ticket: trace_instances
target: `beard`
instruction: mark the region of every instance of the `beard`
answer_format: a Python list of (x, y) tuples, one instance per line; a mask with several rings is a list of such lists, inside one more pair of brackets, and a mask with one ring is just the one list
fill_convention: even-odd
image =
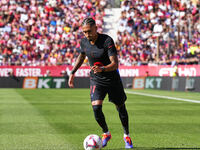
[(88, 40), (91, 41), (94, 39), (91, 37), (87, 37)]

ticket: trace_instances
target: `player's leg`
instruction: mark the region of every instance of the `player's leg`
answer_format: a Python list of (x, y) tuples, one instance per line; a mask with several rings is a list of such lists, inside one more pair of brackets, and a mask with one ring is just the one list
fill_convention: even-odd
[(105, 117), (102, 110), (102, 106), (103, 100), (94, 100), (96, 101), (92, 101), (92, 105), (95, 118), (97, 122), (102, 129), (102, 130), (104, 133), (108, 132), (108, 128), (105, 120)]
[(133, 148), (132, 142), (130, 137), (129, 134), (129, 124), (128, 113), (126, 107), (125, 102), (127, 98), (125, 93), (124, 90), (123, 86), (121, 82), (118, 83), (110, 88), (109, 93), (108, 91), (109, 97), (109, 101), (113, 102), (116, 106), (117, 110), (119, 114), (119, 117), (121, 121), (124, 131), (124, 138), (125, 144), (125, 148)]
[(125, 104), (121, 104), (123, 105), (116, 105), (117, 110), (119, 114), (119, 118), (120, 118), (124, 131), (124, 138), (125, 144), (125, 148), (133, 148), (132, 140), (131, 139), (129, 135), (129, 126), (128, 113), (126, 109), (126, 108)]
[(102, 109), (103, 100), (94, 100), (96, 101), (92, 101), (92, 105), (94, 113), (95, 118), (99, 125), (102, 129), (103, 133), (102, 138), (102, 146), (104, 147), (106, 146), (108, 141), (111, 139), (111, 135), (109, 131), (108, 130), (108, 129), (105, 119)]
[(113, 102), (116, 106), (117, 110), (119, 114), (119, 117), (121, 121), (124, 131), (124, 134), (127, 135), (129, 134), (129, 130), (128, 115), (125, 104), (125, 102), (127, 98), (123, 88), (123, 86), (121, 82), (119, 82), (117, 83), (111, 87), (108, 89), (110, 89), (108, 93), (109, 99), (109, 101)]
[(123, 105), (116, 105), (117, 110), (119, 114), (119, 117), (121, 121), (124, 131), (124, 135), (129, 135), (129, 126), (128, 113), (126, 109), (126, 108), (125, 104), (121, 104)]
[(102, 146), (104, 147), (106, 146), (108, 141), (111, 139), (111, 135), (109, 131), (108, 132), (108, 127), (106, 122), (105, 117), (102, 110), (103, 99), (105, 98), (107, 92), (106, 92), (105, 88), (103, 88), (99, 86), (94, 85), (92, 86), (91, 87), (91, 95), (90, 93), (91, 97), (92, 105), (95, 118), (97, 122), (102, 129), (103, 133), (102, 142)]

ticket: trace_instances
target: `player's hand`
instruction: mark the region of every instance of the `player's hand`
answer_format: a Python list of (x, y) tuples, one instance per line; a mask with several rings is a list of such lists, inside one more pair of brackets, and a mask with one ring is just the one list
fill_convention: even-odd
[(70, 88), (74, 88), (74, 79), (75, 75), (74, 74), (70, 74), (68, 82), (68, 84)]
[(102, 68), (100, 66), (94, 65), (96, 66), (92, 66), (91, 69), (95, 72), (93, 73), (97, 73), (102, 72)]

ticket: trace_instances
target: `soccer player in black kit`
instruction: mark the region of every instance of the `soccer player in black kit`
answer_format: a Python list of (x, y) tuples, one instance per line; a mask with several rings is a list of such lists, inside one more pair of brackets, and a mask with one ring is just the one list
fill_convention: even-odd
[(124, 130), (124, 134), (125, 148), (130, 149), (128, 148), (133, 148), (132, 142), (129, 133), (128, 114), (126, 109), (125, 102), (127, 98), (122, 84), (118, 70), (118, 61), (117, 52), (114, 43), (113, 39), (109, 36), (105, 34), (101, 34), (97, 32), (97, 27), (94, 19), (90, 18), (85, 18), (82, 23), (82, 30), (85, 36), (81, 41), (81, 51), (71, 72), (68, 83), (71, 88), (75, 86), (73, 84), (75, 73), (82, 64), (87, 55), (91, 69), (90, 76), (90, 88), (91, 92), (90, 93), (91, 101), (95, 118), (97, 122), (103, 131), (102, 139), (103, 147), (107, 146), (107, 142), (111, 139), (111, 134), (108, 129), (107, 123), (106, 123), (104, 115), (102, 111), (102, 106), (104, 98), (108, 93), (109, 101), (115, 104)]

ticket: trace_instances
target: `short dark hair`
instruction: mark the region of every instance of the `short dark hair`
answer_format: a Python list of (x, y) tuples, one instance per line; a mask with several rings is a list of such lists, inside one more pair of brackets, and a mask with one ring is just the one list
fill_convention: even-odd
[(88, 25), (93, 26), (91, 25), (96, 25), (96, 23), (94, 19), (90, 17), (86, 18), (85, 18), (82, 23), (82, 27), (84, 25)]

